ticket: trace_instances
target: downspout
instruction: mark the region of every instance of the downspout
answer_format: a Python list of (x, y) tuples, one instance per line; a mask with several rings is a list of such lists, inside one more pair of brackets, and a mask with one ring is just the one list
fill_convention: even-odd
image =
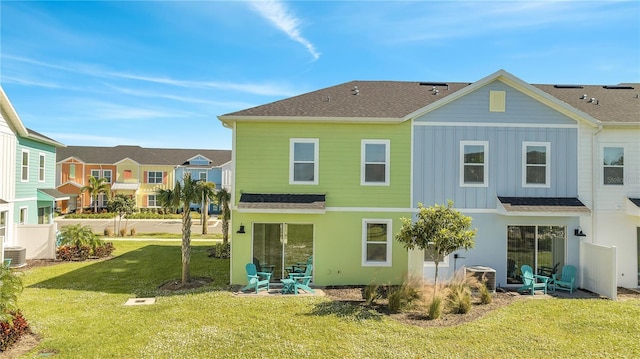
[(591, 231), (592, 233), (591, 238), (591, 242), (595, 244), (596, 228), (597, 205), (596, 196), (596, 183), (598, 176), (598, 151), (596, 147), (596, 139), (597, 135), (601, 132), (603, 128), (602, 124), (599, 123), (597, 131), (592, 134), (592, 179), (591, 190), (592, 200)]

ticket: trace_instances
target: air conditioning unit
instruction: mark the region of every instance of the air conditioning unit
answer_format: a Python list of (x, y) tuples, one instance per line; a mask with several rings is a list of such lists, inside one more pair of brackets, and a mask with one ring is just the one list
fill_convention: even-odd
[(483, 266), (476, 265), (472, 266), (465, 266), (465, 274), (473, 276), (481, 282), (486, 280), (486, 286), (489, 291), (495, 292), (496, 288), (496, 273), (495, 269), (489, 267)]
[(4, 259), (11, 259), (11, 263), (10, 267), (13, 268), (22, 267), (26, 265), (26, 247), (21, 247), (16, 246), (14, 247), (4, 247)]

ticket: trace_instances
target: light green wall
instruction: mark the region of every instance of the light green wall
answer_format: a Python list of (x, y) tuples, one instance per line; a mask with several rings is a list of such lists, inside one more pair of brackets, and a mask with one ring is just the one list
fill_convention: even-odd
[[(374, 282), (384, 284), (401, 282), (409, 267), (409, 257), (407, 252), (393, 237), (391, 241), (392, 250), (391, 254), (392, 258), (391, 267), (367, 267), (362, 265), (362, 223), (363, 218), (371, 219), (376, 218), (393, 220), (391, 229), (392, 237), (399, 231), (401, 225), (400, 218), (412, 216), (409, 212), (404, 213), (396, 212), (327, 212), (323, 214), (269, 214), (241, 213), (234, 210), (233, 214), (234, 224), (232, 230), (232, 276), (231, 280), (233, 284), (246, 284), (245, 264), (252, 261), (252, 223), (314, 223), (314, 284), (318, 286), (335, 285), (364, 285)], [(245, 234), (236, 233), (241, 223), (245, 226)], [(413, 274), (421, 277), (421, 271)]]
[[(355, 124), (277, 123), (237, 123), (235, 148), (236, 154), (235, 190), (237, 203), (240, 193), (326, 193), (327, 206), (336, 207), (388, 207), (403, 208), (410, 207), (411, 126), (409, 120), (401, 124)], [(319, 172), (317, 185), (289, 185), (289, 150), (291, 138), (319, 138)], [(360, 186), (361, 150), (361, 139), (390, 139), (390, 186)]]
[[(403, 213), (384, 209), (410, 208), (411, 125), (409, 121), (399, 124), (242, 123), (236, 123), (235, 159), (236, 163), (235, 182), (235, 203), (239, 201), (241, 193), (311, 193), (326, 194), (326, 206), (332, 209), (323, 214), (243, 213), (234, 210), (232, 214), (232, 284), (246, 284), (245, 264), (252, 261), (252, 223), (312, 223), (314, 227), (314, 284), (319, 286), (334, 285), (362, 285), (372, 283), (400, 283), (407, 272), (410, 257), (402, 246), (392, 239), (392, 261), (390, 267), (370, 267), (362, 265), (362, 218), (393, 219), (392, 235), (398, 232), (401, 225), (400, 217), (411, 217), (410, 211)], [(319, 168), (317, 185), (289, 185), (290, 138), (317, 138), (319, 142)], [(361, 186), (361, 143), (362, 139), (382, 139), (390, 141), (390, 186)], [(246, 234), (236, 234), (240, 224), (244, 224)], [(332, 210), (336, 207), (350, 207), (346, 211)]]

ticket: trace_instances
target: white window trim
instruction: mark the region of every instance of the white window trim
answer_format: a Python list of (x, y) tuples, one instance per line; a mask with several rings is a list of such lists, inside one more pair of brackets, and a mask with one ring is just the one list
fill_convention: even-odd
[[(488, 147), (488, 141), (460, 141), (460, 162), (459, 173), (460, 187), (488, 187), (488, 164), (489, 160)], [(465, 165), (464, 158), (464, 150), (465, 146), (483, 146), (484, 158), (483, 168), (484, 176), (483, 174), (484, 182), (482, 183), (465, 183), (464, 178), (464, 169)]]
[[(316, 185), (318, 184), (319, 176), (319, 139), (315, 138), (290, 138), (289, 165), (289, 184)], [(314, 181), (294, 181), (294, 145), (297, 143), (314, 143)]]
[[(423, 258), (423, 267), (431, 268), (435, 268), (435, 261), (431, 260), (425, 260), (425, 253), (424, 249), (422, 252)], [(445, 256), (442, 262), (439, 262), (438, 267), (440, 268), (444, 268), (449, 267), (449, 258), (451, 254)]]
[[(94, 177), (96, 179), (100, 179), (101, 177), (101, 171), (98, 169), (92, 169), (90, 172), (90, 176)], [(97, 176), (94, 176), (94, 172), (97, 173)]]
[[(28, 207), (21, 207), (19, 208), (18, 217), (18, 224), (20, 225), (24, 225), (28, 223), (29, 222), (28, 217), (29, 213), (28, 212)], [(20, 220), (20, 215), (24, 210), (24, 220), (22, 223)]]
[[(365, 139), (361, 139), (361, 186), (390, 186), (390, 140), (383, 140)], [(366, 169), (366, 144), (385, 144), (385, 182), (367, 182), (365, 178), (366, 174), (365, 167)]]
[[(39, 153), (38, 162), (38, 181), (41, 182), (45, 182), (46, 178), (46, 154), (41, 152)], [(42, 161), (42, 167), (40, 164), (41, 159)], [(42, 178), (40, 175), (42, 172)]]
[[(207, 182), (208, 178), (208, 173), (205, 171), (202, 171), (198, 172), (198, 179), (202, 181)], [(204, 179), (202, 179), (202, 174), (204, 174)]]
[[(162, 184), (164, 175), (163, 171), (147, 171), (147, 176), (146, 183), (151, 184)], [(160, 173), (160, 182), (156, 182), (155, 181), (157, 181), (157, 177), (154, 176), (154, 183), (150, 181), (151, 177), (151, 173), (153, 173), (157, 175), (157, 173)]]
[[(29, 182), (30, 174), (30, 163), (29, 165), (30, 159), (30, 154), (28, 150), (24, 149), (21, 152), (20, 165), (21, 163), (20, 170), (21, 182)], [(24, 156), (25, 152), (27, 154), (26, 173), (26, 180), (23, 175), (23, 171), (25, 167), (24, 160)]]
[[(159, 208), (157, 199), (157, 195), (153, 194), (149, 194), (151, 195), (147, 195), (147, 201), (146, 206), (148, 207), (155, 208)], [(151, 198), (153, 195), (154, 201), (153, 199), (154, 205), (151, 205)]]
[[(551, 168), (551, 149), (550, 142), (535, 142), (524, 141), (522, 144), (522, 187), (531, 188), (550, 188)], [(527, 165), (527, 146), (542, 146), (546, 148), (545, 180), (545, 184), (530, 184), (526, 182)]]
[[(599, 160), (600, 166), (600, 170), (599, 181), (600, 187), (607, 188), (618, 188), (616, 189), (624, 188), (626, 184), (625, 178), (623, 177), (623, 183), (621, 184), (604, 184), (604, 171), (605, 167), (604, 162), (604, 148), (623, 148), (623, 157), (627, 152), (627, 148), (623, 144), (617, 143), (619, 144), (611, 143), (602, 143), (600, 146), (600, 156)], [(609, 167), (622, 167), (623, 171), (623, 176), (626, 170), (626, 166), (624, 164), (621, 166), (606, 166)]]
[(107, 183), (112, 183), (113, 179), (113, 172), (114, 171), (105, 169), (105, 170), (102, 171), (102, 178), (107, 178), (106, 173), (109, 172), (109, 182)]
[[(365, 218), (362, 221), (362, 267), (392, 267), (392, 237), (393, 229), (392, 225), (393, 221), (391, 219)], [(386, 261), (382, 262), (367, 261), (367, 224), (371, 224), (386, 224), (387, 226), (386, 256)]]

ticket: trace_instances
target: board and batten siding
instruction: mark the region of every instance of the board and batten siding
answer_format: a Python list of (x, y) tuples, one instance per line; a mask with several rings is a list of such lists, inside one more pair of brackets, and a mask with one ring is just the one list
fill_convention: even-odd
[[(557, 125), (576, 125), (576, 121), (545, 105), (525, 94), (499, 81), (494, 81), (452, 102), (434, 110), (425, 115), (414, 119), (416, 123), (424, 122), (471, 123), (483, 124), (487, 123), (524, 124), (538, 125), (542, 124)], [(506, 104), (504, 112), (489, 112), (490, 91), (506, 91)], [(442, 93), (446, 94), (446, 89)]]
[[(235, 149), (236, 153), (235, 192), (235, 200), (238, 201), (241, 193), (325, 193), (327, 207), (368, 207), (407, 208), (410, 204), (410, 134), (411, 124), (407, 121), (401, 124), (279, 123), (237, 123)], [(361, 143), (362, 139), (388, 139), (390, 143), (390, 184), (386, 186), (362, 186), (360, 174), (361, 168)], [(318, 185), (289, 184), (290, 140), (294, 138), (318, 139), (319, 153)]]
[[(436, 110), (414, 120), (414, 141), (413, 204), (422, 203), (428, 205), (453, 200), (457, 208), (466, 208), (496, 209), (498, 196), (541, 197), (576, 197), (578, 193), (578, 127), (575, 121), (503, 83), (496, 81)], [(461, 141), (488, 141), (488, 187), (460, 187), (460, 145)], [(549, 188), (522, 187), (523, 142), (550, 142), (550, 184)], [(489, 95), (490, 91), (506, 91), (506, 112), (489, 112)]]

